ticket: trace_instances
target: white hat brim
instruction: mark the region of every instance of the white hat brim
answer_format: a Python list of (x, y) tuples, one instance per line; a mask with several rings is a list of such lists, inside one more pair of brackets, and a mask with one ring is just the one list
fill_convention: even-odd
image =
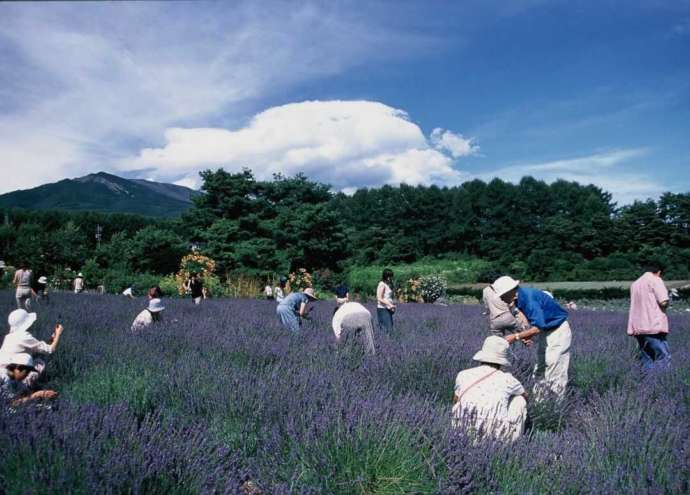
[(473, 356), (473, 360), (477, 361), (501, 365), (505, 366), (509, 366), (510, 362), (506, 358), (498, 356), (494, 354), (487, 353), (482, 350), (480, 350)]
[(26, 319), (20, 325), (11, 327), (10, 332), (24, 331), (30, 328), (37, 319), (37, 313), (28, 313)]

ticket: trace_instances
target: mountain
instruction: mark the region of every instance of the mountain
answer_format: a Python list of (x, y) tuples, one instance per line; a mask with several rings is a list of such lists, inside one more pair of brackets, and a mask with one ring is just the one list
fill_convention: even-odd
[(148, 216), (167, 217), (177, 216), (191, 207), (193, 197), (201, 193), (182, 186), (137, 179), (127, 179), (103, 172), (99, 172), (78, 178), (63, 180), (30, 189), (16, 191), (0, 195), (0, 207), (13, 207), (31, 209), (57, 209), (73, 211), (95, 211), (139, 214)]

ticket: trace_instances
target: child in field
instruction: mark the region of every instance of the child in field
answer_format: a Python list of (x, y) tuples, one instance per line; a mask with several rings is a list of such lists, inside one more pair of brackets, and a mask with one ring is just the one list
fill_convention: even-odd
[(151, 326), (155, 322), (161, 321), (161, 313), (165, 308), (159, 298), (154, 298), (149, 301), (148, 307), (139, 313), (135, 319), (131, 327), (131, 331), (135, 333), (139, 332)]
[(30, 355), (25, 353), (21, 353), (13, 356), (10, 361), (4, 369), (0, 371), (0, 396), (3, 402), (8, 403), (12, 406), (31, 401), (41, 399), (52, 399), (57, 397), (58, 393), (51, 390), (46, 390), (34, 391), (38, 377), (44, 369), (44, 365), (34, 361)]
[(519, 381), (508, 372), (503, 370), (501, 366), (509, 366), (508, 353), (509, 344), (504, 338), (497, 336), (486, 337), (481, 350), (474, 355), (473, 359), (479, 362), (479, 366), (462, 371), (457, 376), (455, 384), (454, 403), (452, 410), (454, 428), (463, 425), (471, 427), (482, 438), (490, 438), (513, 441), (523, 434), (527, 414), (526, 393)]

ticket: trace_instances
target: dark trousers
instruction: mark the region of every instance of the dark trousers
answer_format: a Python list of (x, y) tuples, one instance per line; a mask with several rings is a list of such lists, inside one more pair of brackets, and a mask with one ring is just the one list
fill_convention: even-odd
[(393, 312), (386, 308), (377, 308), (377, 315), (378, 323), (380, 330), (385, 331), (391, 331), (393, 328)]
[(644, 368), (648, 370), (660, 364), (667, 364), (670, 359), (670, 351), (666, 340), (667, 334), (662, 333), (657, 334), (643, 335), (636, 335), (640, 351), (640, 357)]

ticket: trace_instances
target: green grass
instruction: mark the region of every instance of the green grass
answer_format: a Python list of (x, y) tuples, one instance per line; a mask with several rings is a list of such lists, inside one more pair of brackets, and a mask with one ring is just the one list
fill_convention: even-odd
[(386, 268), (393, 269), (398, 286), (404, 281), (415, 276), (434, 275), (441, 275), (451, 284), (474, 283), (479, 273), (490, 264), (485, 261), (474, 258), (465, 258), (456, 260), (438, 259), (427, 259), (408, 264), (394, 265), (379, 265), (357, 266), (350, 268), (347, 273), (347, 281), (351, 291), (366, 294), (374, 294), (377, 285), (381, 278), (382, 271)]

